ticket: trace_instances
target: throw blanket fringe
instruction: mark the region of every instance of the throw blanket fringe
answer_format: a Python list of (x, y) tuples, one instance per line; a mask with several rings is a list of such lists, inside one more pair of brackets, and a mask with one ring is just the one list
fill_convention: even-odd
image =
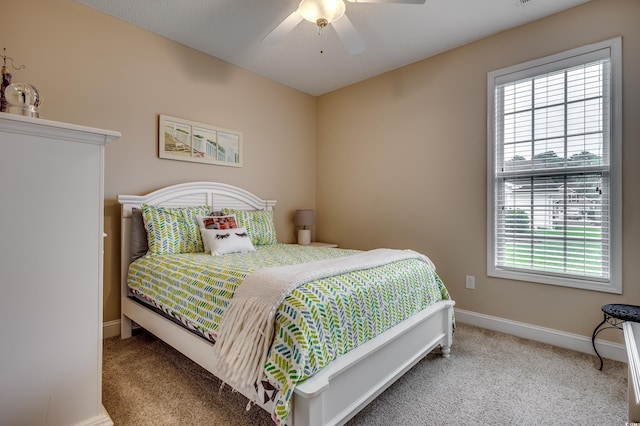
[(263, 370), (272, 340), (277, 309), (291, 291), (302, 284), (324, 278), (354, 271), (371, 268), (411, 258), (419, 258), (435, 269), (432, 262), (425, 256), (412, 250), (377, 249), (348, 256), (294, 265), (264, 268), (253, 273), (246, 277), (233, 296), (225, 312), (218, 333), (218, 338), (214, 347), (219, 371), (230, 385), (237, 388), (253, 387), (263, 375)]

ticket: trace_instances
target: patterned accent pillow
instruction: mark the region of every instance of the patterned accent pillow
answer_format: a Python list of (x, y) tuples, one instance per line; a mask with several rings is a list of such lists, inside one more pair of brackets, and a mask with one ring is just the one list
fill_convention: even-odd
[(144, 204), (141, 207), (148, 237), (149, 253), (153, 255), (203, 252), (204, 248), (196, 219), (197, 215), (204, 216), (209, 214), (211, 210), (209, 206), (171, 208), (167, 207), (157, 207)]
[(255, 251), (254, 247), (245, 228), (231, 228), (227, 229), (205, 229), (202, 233), (204, 242), (206, 241), (211, 250), (211, 255), (216, 256), (231, 253), (240, 253), (244, 252)]
[(222, 212), (226, 215), (235, 215), (238, 226), (246, 228), (252, 242), (255, 246), (262, 245), (270, 245), (278, 243), (273, 219), (273, 212), (270, 210), (239, 210), (224, 208)]
[[(202, 223), (201, 227), (203, 227), (206, 229), (230, 229), (238, 227), (236, 221), (235, 215), (229, 215), (227, 216), (212, 216), (202, 217)], [(201, 220), (198, 220), (199, 225)]]

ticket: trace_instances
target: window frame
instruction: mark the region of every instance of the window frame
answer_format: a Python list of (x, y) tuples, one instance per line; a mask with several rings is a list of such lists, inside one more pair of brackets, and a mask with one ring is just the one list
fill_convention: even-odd
[[(577, 288), (617, 294), (622, 294), (622, 132), (622, 43), (621, 36), (607, 40), (572, 49), (542, 58), (492, 71), (487, 74), (487, 204), (487, 275), (492, 277)], [(503, 84), (591, 62), (594, 57), (602, 56), (603, 52), (607, 52), (610, 60), (609, 127), (610, 180), (609, 209), (609, 235), (610, 241), (609, 280), (603, 280), (572, 277), (532, 271), (516, 271), (496, 266), (497, 225), (496, 220), (496, 135), (496, 87)]]

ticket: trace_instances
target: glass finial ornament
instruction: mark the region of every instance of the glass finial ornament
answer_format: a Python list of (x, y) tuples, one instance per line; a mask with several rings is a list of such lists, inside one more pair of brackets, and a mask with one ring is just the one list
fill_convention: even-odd
[(39, 118), (39, 111), (38, 109), (41, 103), (41, 98), (39, 92), (33, 85), (25, 83), (12, 83), (5, 90), (5, 96), (9, 104), (7, 111), (11, 113), (25, 116)]
[(7, 66), (7, 60), (10, 60), (12, 68), (16, 70), (24, 69), (26, 67), (23, 65), (17, 68), (14, 66), (12, 58), (6, 55), (6, 48), (3, 48), (3, 56), (2, 54), (3, 63), (1, 71), (2, 81), (0, 88), (0, 112), (7, 112), (8, 110), (9, 104), (6, 98), (5, 93), (6, 88), (11, 84), (12, 75), (9, 70)]

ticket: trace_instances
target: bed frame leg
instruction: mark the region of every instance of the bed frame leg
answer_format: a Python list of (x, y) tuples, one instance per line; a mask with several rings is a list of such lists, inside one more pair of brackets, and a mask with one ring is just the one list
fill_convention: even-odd
[(121, 339), (126, 339), (132, 337), (132, 323), (131, 319), (130, 319), (124, 315), (121, 315)]
[(451, 347), (449, 346), (442, 346), (441, 349), (441, 356), (445, 358), (449, 358), (450, 356), (451, 351)]
[(451, 351), (451, 346), (453, 343), (453, 339), (454, 325), (453, 320), (454, 316), (453, 303), (448, 306), (447, 311), (446, 320), (445, 318), (446, 323), (444, 324), (446, 332), (445, 338), (442, 342), (441, 347), (441, 356), (444, 358), (449, 358)]

